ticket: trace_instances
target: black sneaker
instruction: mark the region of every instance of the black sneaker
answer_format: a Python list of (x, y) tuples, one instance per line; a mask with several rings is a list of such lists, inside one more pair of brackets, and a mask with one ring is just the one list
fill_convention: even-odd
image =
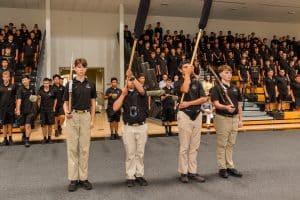
[(118, 133), (115, 133), (115, 138), (116, 140), (120, 139), (120, 135), (119, 137)]
[(228, 178), (228, 174), (226, 169), (220, 169), (219, 172), (219, 176), (223, 178)]
[(22, 142), (25, 142), (26, 138), (26, 136), (25, 132), (22, 132)]
[(53, 144), (53, 142), (51, 138), (48, 138), (47, 141), (47, 143), (52, 144)]
[(129, 179), (126, 180), (127, 187), (134, 187), (135, 185), (135, 180)]
[(228, 168), (227, 171), (229, 175), (236, 177), (242, 177), (243, 176), (241, 172), (240, 172), (234, 168)]
[(93, 188), (91, 183), (87, 180), (83, 181), (79, 181), (79, 185), (86, 190), (91, 190)]
[(110, 140), (115, 140), (115, 136), (116, 135), (112, 134), (111, 133)]
[(7, 138), (4, 138), (3, 142), (3, 146), (4, 145), (8, 146), (9, 144), (9, 142)]
[(69, 185), (68, 186), (68, 190), (69, 192), (73, 192), (77, 190), (78, 186), (78, 181), (71, 181)]
[(46, 144), (47, 142), (46, 138), (45, 140), (44, 138), (41, 142), (42, 145)]
[(29, 146), (30, 148), (30, 144), (29, 140), (26, 139), (24, 143), (24, 146), (28, 148)]
[(12, 138), (9, 138), (9, 145), (13, 145), (13, 141)]
[(147, 186), (148, 184), (148, 182), (146, 181), (147, 180), (142, 177), (136, 177), (136, 182), (140, 184), (140, 186)]
[(189, 181), (187, 174), (181, 174), (180, 179), (181, 182), (184, 183), (188, 183)]
[(62, 133), (62, 129), (60, 125), (58, 128), (58, 134), (61, 135)]
[(188, 173), (188, 178), (194, 180), (198, 182), (205, 182), (205, 178), (196, 173), (195, 174), (191, 173)]
[(57, 130), (55, 130), (55, 137), (58, 137), (59, 135), (59, 131)]

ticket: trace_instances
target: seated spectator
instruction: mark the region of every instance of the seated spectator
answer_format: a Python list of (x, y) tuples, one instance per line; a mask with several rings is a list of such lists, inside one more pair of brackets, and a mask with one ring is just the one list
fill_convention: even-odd
[(166, 87), (166, 82), (168, 78), (167, 74), (163, 74), (162, 77), (162, 79), (159, 83), (159, 88), (162, 89), (165, 87)]

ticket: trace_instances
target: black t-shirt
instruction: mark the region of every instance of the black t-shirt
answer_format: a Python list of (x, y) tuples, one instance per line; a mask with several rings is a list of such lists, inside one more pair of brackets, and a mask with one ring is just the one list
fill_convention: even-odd
[(283, 59), (280, 59), (279, 63), (280, 65), (280, 69), (284, 69), (287, 73), (287, 71), (289, 67), (288, 61)]
[(242, 65), (240, 65), (238, 70), (240, 71), (240, 75), (244, 78), (248, 77), (247, 76), (247, 72), (249, 72), (250, 66), (241, 64)]
[(266, 87), (268, 94), (275, 94), (276, 90), (275, 89), (276, 83), (276, 79), (272, 77), (273, 78), (265, 77), (264, 80), (264, 84)]
[(228, 58), (227, 61), (227, 65), (229, 65), (233, 70), (235, 66), (235, 59), (233, 58)]
[[(184, 97), (183, 101), (192, 101), (198, 99), (202, 97), (206, 97), (204, 90), (201, 83), (194, 77), (192, 77), (191, 80), (188, 93), (185, 94)], [(194, 115), (198, 114), (201, 110), (201, 105), (193, 105), (183, 109), (180, 109), (192, 119)], [(182, 79), (180, 79), (176, 85), (175, 90), (175, 92), (179, 97), (180, 100), (182, 95), (181, 88), (182, 84), (183, 86), (184, 81), (183, 77)]]
[(46, 91), (43, 89), (39, 91), (38, 94), (41, 98), (40, 106), (41, 112), (51, 112), (53, 111), (54, 103), (54, 102), (56, 98), (55, 94), (53, 90), (54, 89), (49, 89), (49, 91)]
[(296, 97), (300, 97), (300, 83), (292, 83), (292, 88), (291, 86), (294, 96)]
[(17, 99), (21, 99), (21, 114), (25, 114), (32, 113), (34, 109), (33, 103), (29, 100), (29, 98), (31, 95), (35, 95), (35, 91), (32, 87), (26, 88), (23, 86), (22, 86), (18, 89), (16, 97)]
[(4, 54), (2, 56), (6, 58), (10, 58), (15, 57), (17, 48), (17, 44), (14, 42), (6, 42), (3, 44)]
[(15, 104), (15, 99), (16, 101), (15, 95), (16, 97), (17, 90), (16, 86), (12, 84), (8, 84), (7, 86), (3, 84), (1, 84), (0, 87), (0, 107), (1, 111), (0, 112), (3, 110), (10, 111), (10, 112), (14, 112)]
[(130, 124), (134, 123), (138, 123), (143, 122), (146, 120), (148, 113), (148, 99), (146, 93), (145, 95), (141, 95), (137, 90), (132, 90), (134, 91), (128, 91), (128, 95), (125, 98), (123, 102), (123, 108), (124, 112), (123, 113), (123, 119), (124, 123), (130, 123)]
[[(73, 79), (72, 90), (72, 111), (73, 109), (78, 110), (90, 110), (91, 104), (91, 99), (95, 99), (97, 96), (96, 92), (96, 88), (94, 84), (90, 81), (86, 79), (82, 82), (78, 81), (75, 77), (75, 79)], [(65, 89), (63, 100), (65, 101), (69, 101), (69, 83), (71, 82), (68, 82)]]
[[(113, 88), (111, 87), (107, 89), (105, 93), (105, 96), (109, 96), (108, 99), (108, 105), (107, 103), (108, 109), (112, 109), (114, 102), (119, 98), (122, 93), (122, 90), (119, 88)], [(113, 99), (111, 95), (110, 97), (109, 94), (116, 94), (117, 96), (117, 98)]]
[[(173, 100), (172, 96), (170, 96), (166, 97), (163, 101), (162, 99), (162, 106), (163, 108), (168, 107), (174, 107), (175, 103)], [(164, 93), (167, 94), (174, 95), (175, 93), (174, 89), (171, 87), (169, 88), (165, 87), (162, 89), (166, 92)]]
[(30, 45), (25, 45), (23, 48), (24, 57), (27, 58), (32, 58), (32, 60), (36, 51), (35, 47), (32, 45), (28, 46)]
[(55, 95), (57, 99), (57, 105), (56, 103), (57, 107), (56, 105), (57, 109), (58, 107), (62, 107), (64, 102), (63, 103), (63, 98), (65, 90), (65, 87), (61, 85), (58, 86), (54, 84), (52, 88)]
[(160, 69), (160, 73), (163, 74), (167, 74), (168, 70), (167, 72), (168, 69), (167, 64), (167, 59), (166, 58), (162, 59), (161, 56), (158, 60), (159, 67)]
[(260, 67), (256, 66), (251, 66), (250, 69), (250, 75), (252, 79), (259, 79), (260, 71)]
[[(238, 114), (239, 110), (239, 101), (242, 101), (242, 96), (239, 89), (233, 84), (230, 84), (230, 86), (224, 85), (226, 87), (228, 96), (229, 96), (235, 108), (236, 108), (234, 112), (232, 113), (231, 113), (226, 110), (216, 109), (216, 113), (220, 115), (234, 115)], [(212, 88), (211, 99), (212, 102), (217, 101), (219, 101), (220, 104), (225, 105), (230, 105), (230, 104), (226, 98), (224, 93), (222, 90), (220, 85), (217, 85)]]
[(288, 85), (290, 84), (288, 78), (285, 76), (277, 76), (276, 79), (277, 86), (280, 93), (287, 93), (288, 91)]
[(170, 55), (168, 58), (168, 69), (171, 73), (172, 70), (174, 72), (175, 70), (176, 72), (179, 65), (179, 59), (177, 55)]

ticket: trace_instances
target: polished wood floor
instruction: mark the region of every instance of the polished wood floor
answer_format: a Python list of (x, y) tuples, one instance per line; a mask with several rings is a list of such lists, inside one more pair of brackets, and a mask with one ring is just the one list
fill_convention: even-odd
[[(294, 119), (292, 120), (279, 120), (257, 121), (248, 121), (244, 122), (244, 126), (239, 130), (245, 132), (245, 131), (274, 130), (298, 129), (300, 129), (300, 119)], [(95, 122), (95, 126), (92, 130), (92, 139), (101, 139), (110, 138), (109, 122), (108, 124), (107, 119), (105, 112), (101, 112), (96, 114)], [(165, 136), (165, 129), (161, 122), (149, 119), (147, 122), (148, 126), (148, 132), (149, 136)], [(30, 140), (33, 141), (39, 141), (43, 138), (41, 129), (37, 119), (36, 128), (32, 130), (32, 134)], [(53, 140), (60, 141), (66, 140), (66, 134), (63, 129), (63, 134), (58, 137), (52, 136)], [(209, 129), (202, 127), (202, 134), (211, 133), (215, 133), (214, 126)], [(13, 133), (13, 140), (17, 142), (21, 141), (21, 133)], [(123, 124), (124, 123), (120, 122), (119, 129), (119, 134), (122, 135)], [(172, 130), (176, 135), (178, 132), (178, 127), (173, 125)], [(0, 143), (2, 140), (4, 134), (0, 134)], [(16, 129), (14, 132), (18, 132)], [(53, 133), (54, 136), (54, 130)]]

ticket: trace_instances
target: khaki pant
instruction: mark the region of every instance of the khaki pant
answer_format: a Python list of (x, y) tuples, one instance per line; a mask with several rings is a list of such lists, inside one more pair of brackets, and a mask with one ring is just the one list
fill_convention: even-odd
[(81, 181), (87, 180), (88, 176), (88, 167), (89, 151), (91, 134), (90, 125), (90, 112), (82, 113), (78, 113), (72, 112), (73, 117), (71, 119), (67, 119), (66, 123), (67, 141), (68, 166), (68, 179), (71, 180), (83, 180)]
[(217, 162), (219, 169), (234, 168), (234, 165), (232, 157), (233, 153), (233, 147), (236, 142), (236, 139), (238, 131), (238, 125), (239, 117), (240, 116), (236, 115), (233, 117), (227, 117), (220, 115), (216, 115), (215, 120), (215, 125), (217, 136), (217, 153), (216, 151)]
[(180, 143), (179, 152), (179, 164), (178, 169), (179, 173), (183, 174), (192, 173), (197, 173), (197, 157), (198, 151), (200, 144), (201, 134), (202, 118), (202, 114), (200, 113), (197, 118), (193, 121), (190, 119), (188, 115), (181, 111), (179, 111), (177, 115), (179, 134), (179, 145)]
[(147, 132), (148, 128), (147, 124), (143, 124), (145, 125), (136, 126), (132, 126), (124, 125), (123, 135), (122, 136), (125, 149), (126, 153), (126, 163), (125, 161), (126, 169), (126, 178), (129, 179), (135, 179), (135, 175), (137, 177), (143, 177), (144, 175), (144, 153), (145, 147), (147, 140)]

